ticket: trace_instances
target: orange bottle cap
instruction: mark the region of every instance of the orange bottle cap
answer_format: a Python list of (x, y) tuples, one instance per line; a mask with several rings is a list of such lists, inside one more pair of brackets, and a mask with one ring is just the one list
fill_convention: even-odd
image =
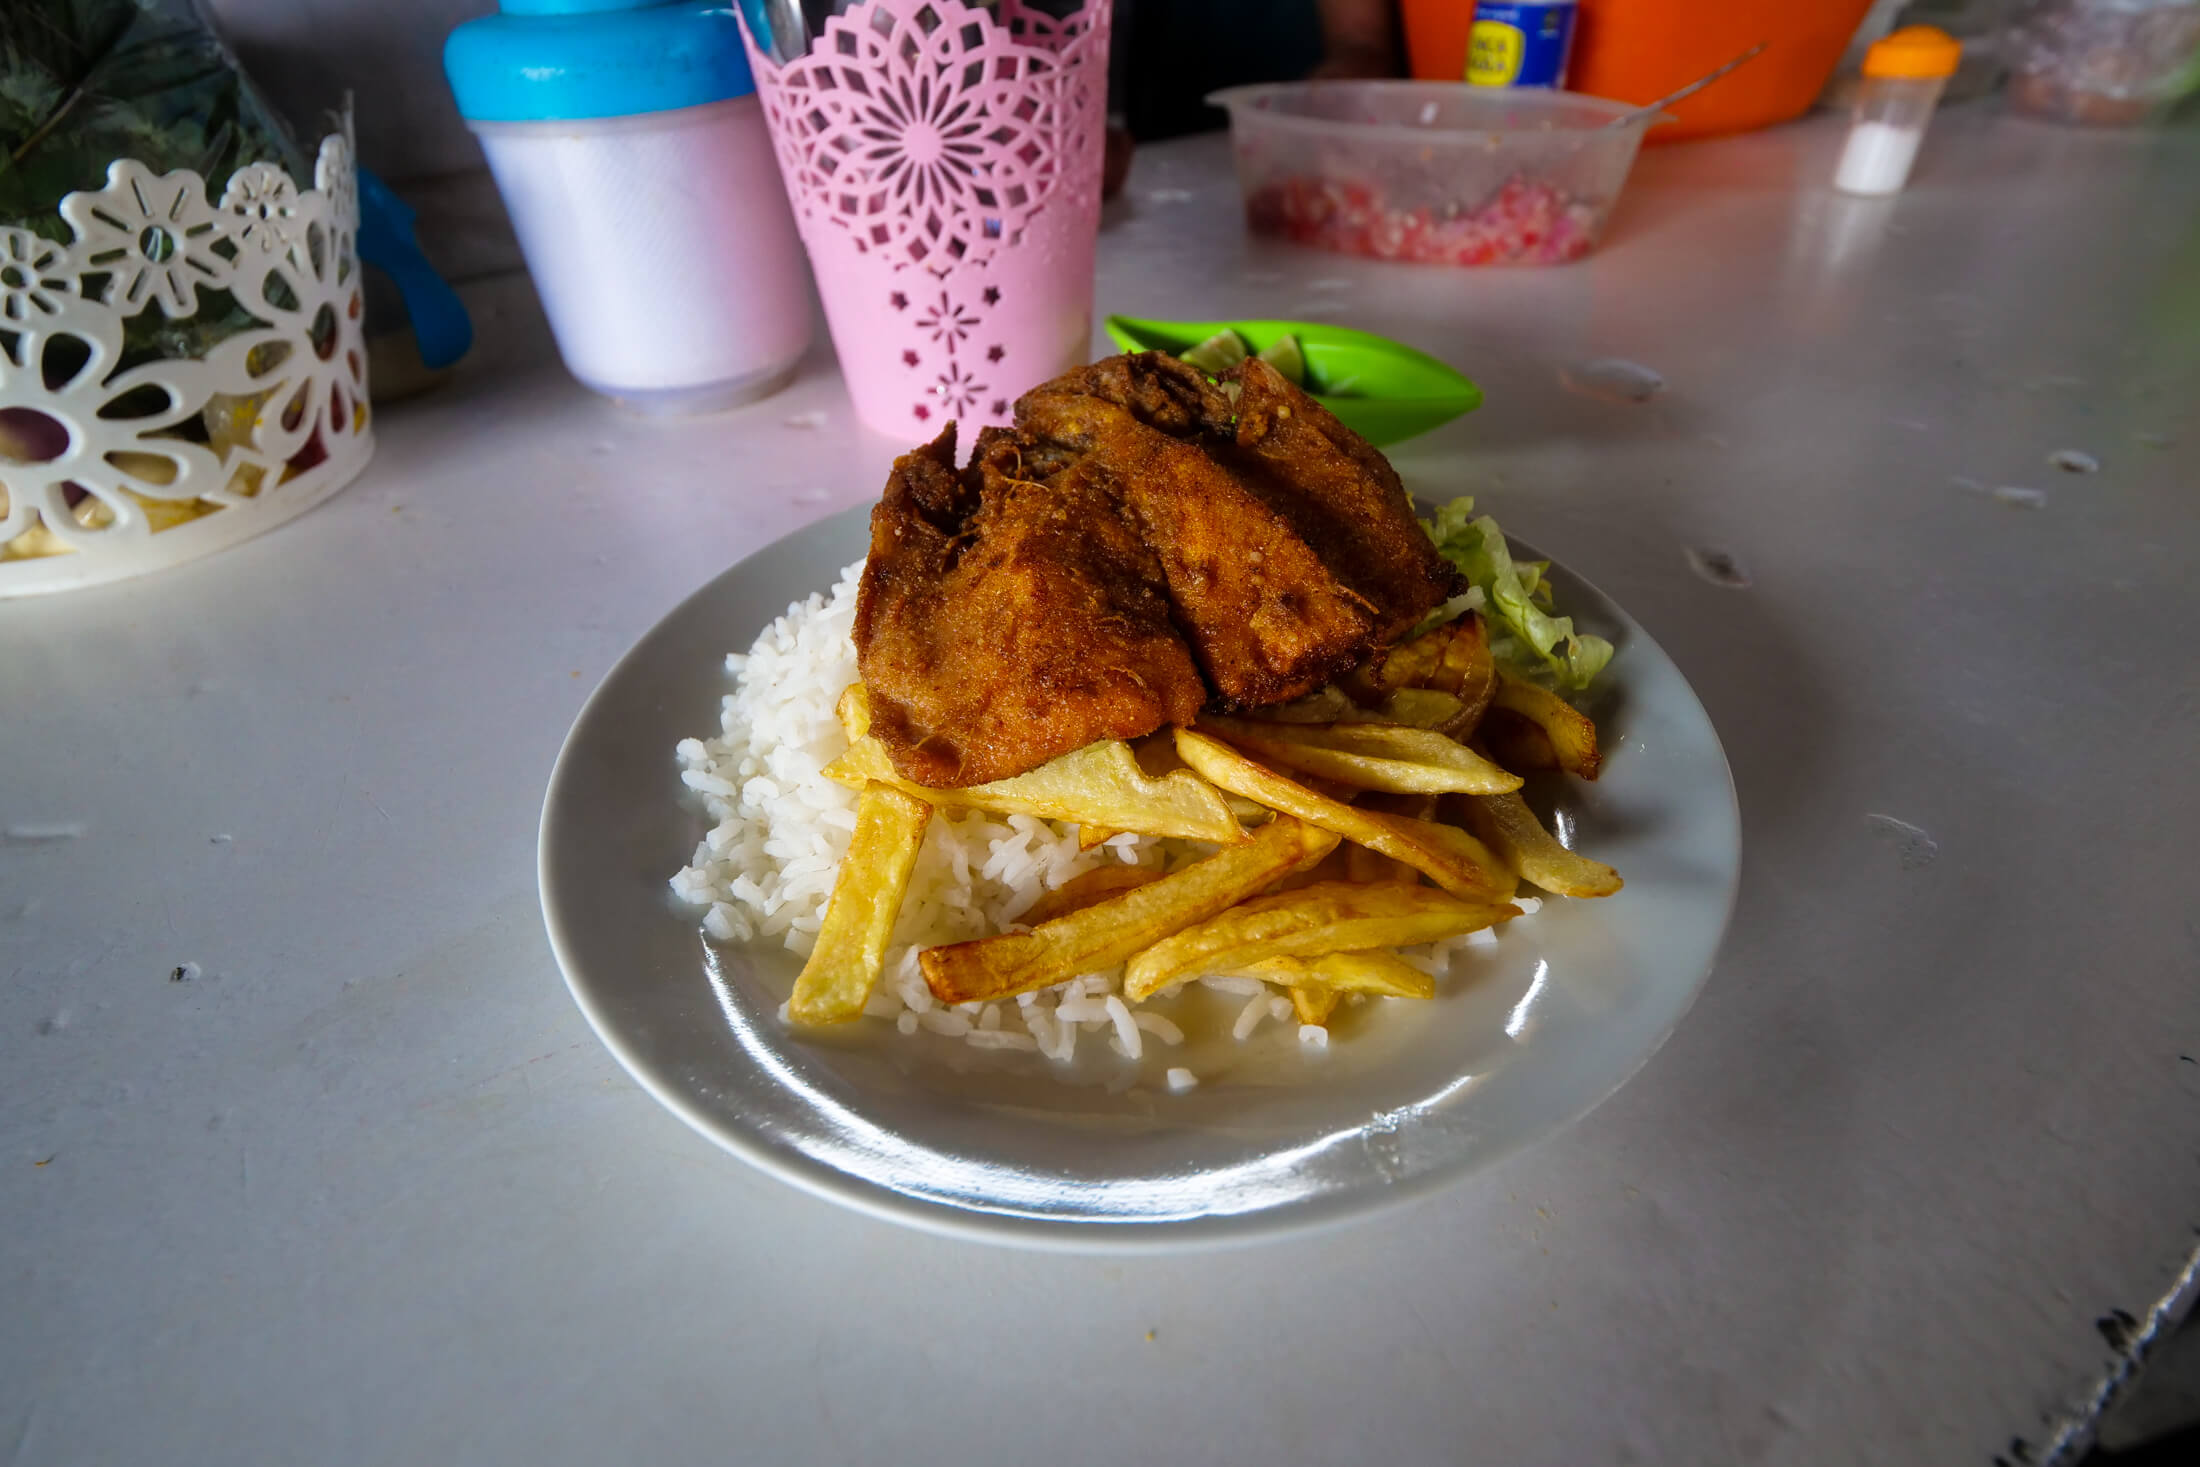
[(1926, 24), (1900, 28), (1868, 48), (1862, 67), (1862, 74), (1868, 78), (1922, 79), (1944, 78), (1956, 72), (1962, 53), (1961, 43), (1941, 29)]

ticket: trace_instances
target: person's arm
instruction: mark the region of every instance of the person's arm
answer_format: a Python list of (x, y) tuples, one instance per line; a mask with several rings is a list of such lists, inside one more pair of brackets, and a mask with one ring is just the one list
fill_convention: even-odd
[(1311, 75), (1322, 78), (1388, 77), (1397, 74), (1396, 32), (1393, 0), (1317, 0), (1324, 47), (1324, 59)]

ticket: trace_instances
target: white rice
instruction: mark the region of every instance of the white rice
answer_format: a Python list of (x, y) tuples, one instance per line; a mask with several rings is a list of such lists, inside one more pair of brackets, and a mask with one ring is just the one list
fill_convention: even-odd
[[(813, 594), (769, 625), (747, 652), (726, 658), (735, 689), (722, 700), (718, 736), (678, 743), (682, 783), (700, 798), (713, 824), (687, 865), (670, 880), (676, 896), (703, 909), (702, 931), (722, 943), (776, 942), (804, 957), (812, 948), (855, 824), (856, 795), (822, 773), (848, 746), (834, 710), (838, 695), (858, 678), (852, 628), (861, 561), (848, 567), (828, 594)], [(1026, 816), (940, 810), (931, 819), (888, 950), (882, 981), (863, 1011), (906, 1036), (939, 1035), (985, 1049), (1035, 1052), (1060, 1065), (1075, 1058), (1081, 1036), (1105, 1033), (1107, 1048), (1135, 1062), (1145, 1054), (1147, 1036), (1168, 1048), (1185, 1044), (1182, 1027), (1161, 1014), (1129, 1008), (1120, 994), (1120, 970), (1088, 975), (1006, 1004), (940, 1006), (926, 988), (917, 956), (921, 948), (1003, 932), (1045, 892), (1105, 864), (1179, 867), (1202, 854), (1187, 843), (1120, 833), (1092, 851), (1079, 851), (1076, 826)], [(1258, 979), (1221, 975), (1200, 980), (1209, 991), (1246, 998), (1231, 1032), (1243, 1042), (1267, 1019), (1288, 1020), (1291, 1003)], [(1406, 959), (1440, 976), (1455, 951), (1496, 942), (1495, 933), (1484, 932), (1406, 952)], [(1191, 1070), (1173, 1066), (1165, 1077), (1172, 1092), (1198, 1084)], [(1299, 1025), (1302, 1045), (1327, 1045), (1327, 1030)]]
[(1105, 999), (1105, 1007), (1114, 1027), (1117, 1043), (1127, 1058), (1138, 1059), (1142, 1054), (1141, 1032), (1129, 1008), (1119, 995), (1111, 994)]

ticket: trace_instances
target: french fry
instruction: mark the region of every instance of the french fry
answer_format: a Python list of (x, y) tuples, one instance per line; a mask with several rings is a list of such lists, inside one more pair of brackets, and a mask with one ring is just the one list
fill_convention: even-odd
[(1418, 820), (1435, 820), (1439, 804), (1439, 796), (1427, 793), (1400, 793), (1368, 792), (1363, 794), (1354, 802), (1359, 808), (1387, 814), (1406, 816)]
[(1468, 826), (1522, 879), (1554, 894), (1582, 898), (1607, 897), (1622, 888), (1622, 878), (1613, 868), (1567, 849), (1543, 827), (1518, 794), (1465, 797), (1458, 802)]
[(1356, 701), (1366, 706), (1378, 705), (1401, 688), (1427, 687), (1440, 664), (1451, 635), (1451, 623), (1438, 627), (1354, 668), (1339, 680), (1339, 685)]
[(1517, 888), (1517, 876), (1497, 853), (1467, 831), (1455, 825), (1367, 810), (1364, 816), (1386, 827), (1394, 842), (1384, 853), (1425, 874), (1454, 895), (1470, 900), (1509, 901)]
[(1260, 828), (1250, 838), (1182, 870), (1038, 926), (1028, 933), (1010, 934), (928, 949), (919, 958), (931, 993), (947, 1004), (1006, 997), (1112, 967), (1172, 934), (1220, 913), (1306, 860), (1324, 855), (1338, 843), (1335, 834), (1293, 820), (1279, 818)]
[(1209, 715), (1200, 719), (1198, 730), (1221, 737), (1271, 764), (1357, 788), (1397, 792), (1495, 793), (1520, 787), (1520, 778), (1434, 730), (1371, 723), (1273, 725)]
[(1559, 767), (1587, 781), (1596, 780), (1601, 763), (1596, 724), (1557, 694), (1509, 674), (1499, 674), (1494, 706), (1527, 718), (1540, 727), (1552, 747)]
[(1350, 716), (1357, 706), (1342, 690), (1334, 685), (1325, 685), (1312, 693), (1291, 702), (1270, 705), (1249, 711), (1247, 717), (1269, 722), (1308, 723), (1323, 723), (1339, 721)]
[(1154, 780), (1141, 771), (1128, 746), (1115, 740), (1094, 743), (1013, 778), (961, 789), (935, 789), (903, 780), (895, 771), (883, 746), (866, 736), (823, 771), (841, 784), (884, 783), (935, 806), (1031, 815), (1099, 828), (1222, 843), (1243, 841), (1244, 832), (1221, 794), (1197, 776), (1181, 771)]
[(1349, 880), (1349, 854), (1359, 848), (1346, 842), (1341, 842), (1319, 858), (1301, 862), (1264, 889), (1264, 894), (1299, 888), (1321, 881)]
[[(1149, 777), (1157, 779), (1189, 769), (1175, 749), (1172, 729), (1166, 729), (1131, 742), (1131, 748), (1141, 770)], [(1271, 818), (1273, 813), (1267, 807), (1224, 791), (1222, 795), (1227, 807), (1243, 828), (1250, 828)]]
[(1454, 738), (1464, 740), (1477, 727), (1491, 703), (1498, 684), (1498, 676), (1489, 647), (1485, 623), (1479, 614), (1471, 611), (1452, 624), (1452, 633), (1430, 686), (1459, 698), (1462, 707), (1438, 729)]
[(1386, 723), (1418, 728), (1443, 730), (1465, 717), (1465, 704), (1454, 694), (1433, 689), (1405, 688), (1392, 693), (1378, 708), (1354, 710), (1334, 721), (1348, 723), (1363, 722)]
[(1121, 832), (1102, 826), (1081, 823), (1078, 830), (1078, 845), (1081, 852), (1090, 851), (1102, 845)]
[(1475, 931), (1520, 914), (1517, 907), (1466, 901), (1429, 887), (1399, 883), (1330, 882), (1248, 900), (1155, 942), (1131, 957), (1125, 969), (1124, 992), (1127, 999), (1143, 1000), (1171, 982), (1212, 973), (1241, 971), (1246, 965), (1275, 957), (1317, 957), (1327, 954), (1424, 943)]
[(932, 808), (886, 785), (870, 785), (860, 795), (850, 848), (838, 871), (816, 944), (796, 983), (788, 1005), (790, 1018), (804, 1025), (826, 1025), (859, 1018), (880, 976), (885, 953)]
[(1188, 765), (1217, 785), (1408, 864), (1454, 895), (1467, 900), (1503, 900), (1510, 894), (1510, 871), (1496, 855), (1456, 838), (1464, 833), (1453, 828), (1354, 808), (1283, 776), (1216, 739), (1180, 727), (1175, 737)]
[(1338, 1000), (1337, 991), (1325, 985), (1310, 981), (1302, 985), (1291, 986), (1288, 991), (1298, 1022), (1302, 1025), (1326, 1026)]
[(1303, 987), (1326, 991), (1332, 996), (1350, 990), (1385, 996), (1425, 999), (1434, 997), (1434, 979), (1390, 951), (1376, 950), (1330, 953), (1311, 958), (1281, 957), (1256, 962), (1240, 970), (1241, 975), (1289, 987), (1294, 1001)]
[(1030, 928), (1094, 905), (1100, 901), (1158, 879), (1162, 874), (1159, 870), (1119, 863), (1112, 863), (1084, 873), (1043, 894), (1016, 920)]
[(936, 807), (969, 808), (1059, 820), (1079, 825), (1082, 850), (1122, 831), (1227, 844), (1243, 840), (1245, 834), (1221, 792), (1179, 768), (1155, 776), (1144, 771), (1130, 746), (1119, 741), (1099, 741), (1010, 779), (959, 789), (937, 789), (902, 779), (883, 746), (868, 736), (870, 720), (867, 692), (859, 682), (845, 688), (836, 703), (836, 714), (850, 740), (850, 750), (823, 770), (829, 778), (854, 789), (872, 782), (889, 784)]
[[(1414, 882), (1419, 879), (1418, 870), (1358, 844), (1349, 844), (1342, 848), (1346, 853), (1346, 874), (1348, 879), (1361, 882), (1398, 881)], [(1426, 821), (1434, 815), (1438, 800), (1437, 795), (1422, 793), (1410, 794), (1369, 792), (1353, 802), (1357, 808), (1380, 813), (1402, 815)]]
[(1475, 735), (1476, 742), (1493, 761), (1512, 772), (1522, 774), (1538, 771), (1560, 769), (1558, 758), (1549, 738), (1540, 725), (1523, 715), (1502, 707), (1493, 707), (1485, 715)]
[(1355, 843), (1345, 846), (1345, 878), (1351, 881), (1366, 884), (1390, 881), (1416, 882), (1420, 876), (1418, 871), (1402, 862)]
[(1434, 729), (1460, 718), (1465, 705), (1452, 693), (1424, 688), (1400, 688), (1375, 706), (1363, 707), (1344, 695), (1334, 684), (1295, 702), (1248, 710), (1243, 717), (1260, 723), (1315, 724), (1347, 723), (1388, 724)]
[(1486, 626), (1478, 612), (1469, 612), (1389, 651), (1386, 655), (1346, 674), (1339, 684), (1359, 703), (1368, 707), (1382, 707), (1402, 692), (1421, 690), (1441, 692), (1459, 700), (1444, 722), (1425, 724), (1461, 740), (1473, 731), (1488, 706), (1495, 690), (1496, 672), (1489, 649)]
[(846, 686), (835, 702), (835, 715), (851, 745), (868, 737), (870, 722), (867, 689), (860, 681)]

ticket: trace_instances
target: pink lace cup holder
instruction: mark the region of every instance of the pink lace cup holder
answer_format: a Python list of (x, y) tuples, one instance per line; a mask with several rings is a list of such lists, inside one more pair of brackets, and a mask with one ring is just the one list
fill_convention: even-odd
[(1006, 0), (991, 12), (950, 0), (871, 0), (826, 22), (806, 55), (781, 67), (765, 57), (743, 29), (788, 195), (816, 277), (841, 367), (858, 414), (869, 426), (897, 438), (930, 437), (950, 418), (967, 427), (1008, 423), (1015, 396), (1087, 358), (1091, 334), (1094, 245), (1098, 222), (1110, 14), (1107, 5), (1089, 3), (1063, 20)]

